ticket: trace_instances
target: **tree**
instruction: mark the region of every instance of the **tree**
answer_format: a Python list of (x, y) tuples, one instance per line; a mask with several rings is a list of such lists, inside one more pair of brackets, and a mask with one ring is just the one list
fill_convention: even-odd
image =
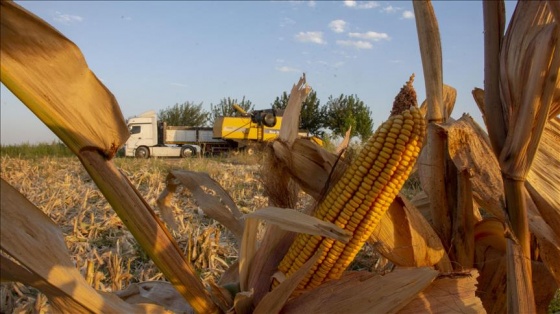
[[(304, 101), (302, 106), (300, 118), (300, 128), (308, 131), (314, 135), (319, 135), (319, 131), (323, 126), (323, 117), (321, 116), (320, 105), (320, 101), (317, 97), (315, 91), (312, 91)], [(285, 90), (282, 95), (276, 98), (272, 104), (273, 109), (284, 109), (287, 107), (289, 96)]]
[(209, 113), (202, 108), (202, 102), (197, 105), (192, 102), (187, 101), (182, 104), (176, 104), (173, 106), (168, 107), (159, 111), (158, 116), (159, 120), (165, 122), (169, 125), (186, 126), (193, 126), (197, 127), (206, 125), (209, 117)]
[(210, 106), (211, 107), (209, 120), (211, 124), (215, 124), (214, 123), (217, 117), (224, 116), (240, 116), (241, 114), (232, 107), (235, 103), (247, 112), (254, 111), (254, 106), (250, 100), (246, 100), (244, 95), (242, 99), (239, 103), (237, 99), (233, 99), (229, 97), (225, 98), (225, 96), (215, 107), (212, 103)]
[(345, 96), (342, 94), (337, 98), (335, 98), (331, 95), (326, 105), (321, 109), (322, 115), (324, 118), (324, 126), (332, 131), (335, 136), (343, 136), (350, 126), (352, 127), (351, 136), (359, 136), (361, 141), (367, 140), (372, 135), (373, 122), (371, 118), (371, 110), (355, 95)]

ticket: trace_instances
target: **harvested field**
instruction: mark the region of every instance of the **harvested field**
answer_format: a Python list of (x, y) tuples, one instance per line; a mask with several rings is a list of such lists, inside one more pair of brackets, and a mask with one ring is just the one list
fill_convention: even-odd
[[(22, 159), (3, 156), (1, 162), (2, 178), (11, 184), (59, 225), (63, 232), (70, 253), (76, 266), (95, 288), (104, 291), (115, 291), (123, 289), (132, 282), (164, 279), (162, 275), (142, 250), (87, 174), (77, 158), (52, 158)], [(141, 160), (121, 158), (115, 161), (157, 213), (156, 199), (164, 188), (167, 170), (179, 168), (207, 172), (229, 192), (242, 211), (251, 211), (266, 205), (267, 200), (263, 195), (263, 188), (259, 181), (257, 157), (247, 156), (242, 163), (237, 159), (159, 159)], [(231, 262), (237, 260), (237, 252), (228, 231), (211, 219), (207, 218), (189, 198), (187, 194), (180, 192), (174, 203), (175, 218), (180, 230), (174, 235), (180, 247), (190, 259), (204, 280), (218, 279)], [(33, 308), (40, 308), (46, 299), (38, 296), (36, 290), (12, 282), (1, 285), (2, 302), (0, 312), (5, 313), (33, 312)]]
[[(75, 265), (94, 288), (106, 292), (119, 291), (134, 282), (165, 280), (164, 276), (142, 250), (103, 196), (77, 159), (73, 157), (62, 157), (16, 158), (5, 155), (1, 157), (1, 177), (17, 189), (27, 198), (50, 217), (62, 230), (69, 251)], [(151, 159), (145, 160), (118, 158), (114, 162), (125, 173), (149, 204), (159, 215), (156, 200), (165, 187), (165, 179), (169, 170), (178, 169), (206, 172), (229, 192), (242, 212), (249, 212), (267, 206), (268, 200), (265, 196), (259, 174), (262, 155), (248, 156), (241, 155), (229, 158), (195, 159)], [(178, 191), (174, 204), (174, 214), (179, 230), (174, 236), (180, 247), (193, 264), (204, 281), (217, 281), (225, 270), (239, 258), (233, 235), (216, 221), (207, 217), (189, 197), (188, 192)], [(35, 289), (18, 283), (1, 283), (0, 288), (0, 313), (33, 313), (48, 310), (47, 298)], [(386, 266), (387, 260), (380, 261), (377, 253), (368, 244), (353, 266), (354, 269), (369, 269)]]

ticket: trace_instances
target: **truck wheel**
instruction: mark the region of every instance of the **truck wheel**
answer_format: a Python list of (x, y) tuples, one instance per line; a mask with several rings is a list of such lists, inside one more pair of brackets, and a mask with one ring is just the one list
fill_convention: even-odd
[(145, 159), (149, 158), (150, 153), (147, 147), (138, 147), (135, 152), (135, 157), (137, 158), (141, 158)]
[(193, 147), (189, 146), (187, 147), (183, 147), (181, 150), (181, 157), (185, 158), (189, 158), (197, 156), (196, 155), (196, 149)]

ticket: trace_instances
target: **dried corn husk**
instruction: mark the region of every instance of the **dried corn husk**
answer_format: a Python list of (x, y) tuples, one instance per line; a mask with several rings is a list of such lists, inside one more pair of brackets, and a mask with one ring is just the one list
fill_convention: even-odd
[[(450, 118), (451, 115), (453, 111), (455, 105), (457, 94), (457, 90), (451, 86), (444, 84), (443, 85), (443, 100), (444, 110), (446, 114), (446, 119)], [(427, 100), (424, 100), (421, 105), (420, 109), (424, 116), (426, 115), (428, 109), (428, 105)]]
[(519, 2), (513, 16), (505, 37), (500, 60), (502, 103), (507, 132), (503, 147), (499, 156), (502, 172), (511, 177), (524, 179), (529, 170), (540, 140), (541, 134), (546, 121), (551, 118), (549, 114), (558, 86), (558, 73), (560, 65), (559, 42), (560, 31), (545, 1), (536, 1), (532, 2)]
[(410, 313), (441, 313), (441, 314), (453, 312), (462, 313), (484, 313), (486, 312), (480, 299), (474, 295), (477, 290), (477, 279), (479, 276), (478, 271), (474, 269), (470, 269), (462, 272), (445, 275), (439, 277), (404, 308), (397, 313), (401, 314)]
[(377, 276), (367, 272), (352, 272), (348, 273), (338, 280), (332, 280), (316, 288), (289, 301), (282, 310), (283, 313), (395, 313), (416, 297), (417, 294), (427, 288), (439, 273), (430, 268), (424, 267), (420, 268), (398, 269), (383, 276)]
[(417, 209), (405, 198), (400, 194), (391, 205), (387, 213), (383, 217), (369, 240), (383, 256), (398, 266), (411, 267), (435, 266), (442, 258), (449, 259), (439, 238), (427, 221)]

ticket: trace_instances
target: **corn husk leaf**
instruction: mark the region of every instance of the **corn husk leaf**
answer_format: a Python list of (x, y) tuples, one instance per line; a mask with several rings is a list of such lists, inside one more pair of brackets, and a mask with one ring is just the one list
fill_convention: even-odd
[(252, 291), (242, 291), (244, 292), (240, 292), (235, 295), (233, 309), (229, 311), (227, 312), (229, 313), (234, 314), (248, 314), (252, 313), (253, 307), (252, 302), (253, 304), (253, 295)]
[[(102, 295), (88, 285), (72, 262), (67, 250), (63, 234), (53, 221), (4, 180), (0, 179), (1, 184), (0, 211), (1, 215), (0, 224), (0, 246), (3, 252), (18, 262), (16, 263), (2, 254), (1, 267), (3, 280), (16, 280), (39, 289), (47, 296), (53, 308), (60, 312), (139, 312), (149, 310), (156, 312), (165, 313), (164, 309), (155, 305), (143, 306), (135, 306), (118, 299)], [(44, 240), (49, 240), (49, 245), (45, 247)]]
[(300, 139), (296, 139), (291, 147), (280, 141), (274, 141), (273, 146), (274, 154), (278, 161), (285, 165), (289, 175), (300, 185), (303, 190), (317, 200), (321, 198), (326, 187), (331, 171), (337, 162), (338, 158), (335, 154), (329, 152), (319, 146), (314, 144), (307, 140)]
[(174, 212), (171, 203), (176, 190), (180, 183), (176, 180), (168, 176), (166, 180), (166, 186), (160, 194), (156, 201), (157, 205), (160, 210), (162, 220), (165, 222), (170, 229), (176, 232), (179, 232), (179, 228), (176, 222)]
[(228, 310), (232, 308), (234, 303), (234, 298), (235, 294), (239, 293), (238, 285), (229, 285), (225, 287), (219, 286), (211, 280), (208, 282), (212, 299), (224, 313), (228, 312)]
[(540, 140), (546, 121), (550, 118), (549, 113), (558, 85), (558, 74), (560, 66), (559, 41), (560, 31), (545, 1), (518, 2), (504, 40), (500, 61), (502, 100), (504, 116), (507, 128), (507, 135), (499, 157), (502, 172), (511, 177), (524, 179), (529, 170)]
[[(479, 289), (478, 293), (486, 309), (490, 313), (502, 313), (506, 311), (506, 259), (505, 254), (507, 245), (507, 241), (505, 237), (505, 231), (503, 223), (494, 218), (490, 218), (480, 222), (475, 226), (476, 264), (480, 274), (478, 278), (479, 285)], [(532, 269), (534, 292), (534, 297), (538, 313), (545, 313), (549, 303), (559, 285), (555, 280), (549, 269), (544, 263), (536, 261), (531, 261)], [(540, 246), (541, 255), (547, 253), (546, 246)]]
[(257, 246), (258, 220), (250, 218), (246, 218), (245, 221), (244, 231), (241, 243), (239, 261), (239, 277), (240, 287), (241, 291), (248, 291), (248, 282), (249, 270), (255, 254)]
[(473, 313), (484, 313), (486, 312), (480, 299), (474, 294), (477, 290), (477, 285), (478, 271), (474, 269), (470, 269), (463, 272), (441, 276), (435, 280), (431, 285), (424, 290), (404, 308), (398, 312), (399, 314), (412, 313)]
[(303, 233), (327, 237), (346, 243), (350, 240), (351, 233), (334, 224), (294, 210), (274, 207), (267, 207), (245, 215), (247, 218), (258, 218), (267, 222), (277, 225), (285, 230), (292, 231), (298, 233)]
[[(444, 84), (443, 85), (443, 99), (444, 111), (446, 114), (446, 119), (450, 118), (450, 117), (452, 113), (456, 102), (457, 94), (457, 90), (451, 86)], [(428, 105), (427, 100), (424, 100), (421, 105), (420, 108), (421, 111), (424, 116), (426, 115), (428, 109)]]
[(473, 173), (471, 178), (473, 195), (474, 200), (483, 208), (488, 212), (502, 220), (504, 219), (504, 210), (505, 202), (503, 194), (503, 183), (499, 171), (499, 165), (497, 160), (494, 156), (489, 141), (488, 136), (480, 126), (474, 121), (470, 115), (465, 114), (458, 120), (449, 122), (438, 126), (446, 133), (448, 144), (448, 153), (458, 171), (469, 170)]
[(415, 267), (432, 266), (436, 264), (443, 258), (448, 258), (440, 239), (421, 213), (402, 195), (398, 195), (384, 216), (368, 241), (375, 246), (376, 250), (389, 260), (398, 266), (411, 267)]
[(123, 116), (115, 98), (111, 93), (98, 79), (88, 67), (86, 61), (77, 46), (44, 21), (11, 1), (2, 1), (0, 5), (2, 9), (1, 20), (0, 65), (1, 81), (19, 99), (76, 154), (84, 148), (98, 150), (105, 156), (112, 158), (120, 146), (125, 142), (129, 135)]
[(156, 304), (176, 313), (187, 314), (194, 314), (194, 310), (169, 282), (159, 281), (149, 281), (147, 282), (131, 283), (126, 289), (113, 293), (117, 296), (129, 304)]
[(293, 86), (289, 97), (288, 104), (284, 113), (283, 116), (282, 126), (277, 140), (285, 142), (288, 146), (292, 146), (293, 142), (298, 138), (299, 126), (299, 120), (301, 109), (303, 102), (307, 97), (311, 91), (311, 89), (306, 83), (305, 74), (303, 74), (298, 83)]
[(282, 310), (283, 313), (396, 313), (418, 295), (422, 291), (431, 284), (436, 277), (438, 272), (430, 268), (425, 267), (421, 268), (399, 269), (383, 276), (379, 276), (366, 272), (351, 272), (345, 275), (341, 279), (329, 281), (310, 291), (290, 300)]
[[(532, 198), (535, 202), (543, 218), (552, 226), (560, 226), (560, 186), (560, 157), (560, 120), (559, 116), (548, 121), (541, 138), (541, 142), (530, 170), (527, 177), (526, 186)], [(556, 233), (560, 238), (560, 228), (555, 228)]]
[(278, 265), (288, 250), (296, 234), (285, 230), (276, 225), (269, 224), (262, 240), (253, 259), (250, 269), (248, 284), (250, 289), (253, 289), (254, 293), (253, 303), (255, 307), (269, 290), (272, 282), (272, 277), (277, 270)]
[(502, 222), (495, 218), (489, 218), (480, 222), (475, 225), (475, 264), (480, 274), (478, 278), (479, 286), (479, 290), (478, 294), (488, 313), (506, 313), (506, 267), (504, 255), (506, 250), (506, 241), (504, 235), (505, 230)]
[(279, 313), (298, 285), (305, 276), (311, 269), (321, 255), (321, 250), (318, 250), (310, 259), (303, 264), (301, 268), (296, 271), (293, 275), (280, 282), (280, 284), (271, 291), (265, 295), (256, 307), (254, 313), (256, 314)]
[[(194, 199), (206, 215), (216, 220), (225, 226), (229, 230), (240, 240), (243, 235), (243, 228), (242, 215), (230, 195), (214, 180), (206, 173), (181, 170), (171, 170), (168, 176), (168, 180), (176, 179), (186, 188), (191, 192)], [(209, 194), (202, 187), (212, 190), (216, 195)]]
[(340, 144), (336, 147), (335, 154), (337, 155), (341, 155), (348, 146), (350, 142), (351, 136), (352, 127), (350, 126), (346, 132), (344, 137)]

